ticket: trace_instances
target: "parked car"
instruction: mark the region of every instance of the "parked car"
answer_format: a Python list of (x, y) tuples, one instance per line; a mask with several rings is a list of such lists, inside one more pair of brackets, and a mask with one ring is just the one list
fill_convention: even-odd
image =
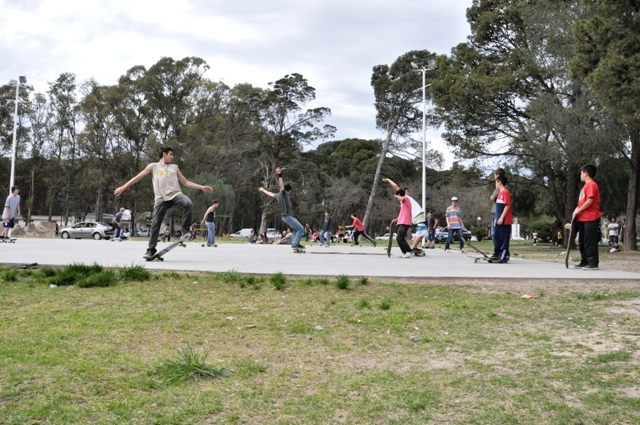
[[(435, 238), (437, 243), (442, 243), (447, 241), (448, 235), (448, 228), (442, 228), (444, 229), (437, 230), (435, 234)], [(468, 241), (472, 241), (472, 233), (467, 229), (463, 229), (463, 237)], [(459, 237), (458, 232), (454, 232), (453, 237), (454, 241), (460, 241)]]
[(248, 238), (253, 230), (252, 228), (244, 228), (246, 229), (242, 229), (230, 235), (231, 238)]
[(68, 239), (73, 238), (77, 239), (84, 238), (93, 238), (94, 240), (107, 239), (111, 238), (113, 236), (114, 230), (111, 225), (100, 222), (90, 222), (79, 222), (73, 226), (64, 228), (59, 231), (60, 237), (64, 239)]
[[(387, 240), (388, 242), (389, 236), (389, 232), (387, 232), (387, 233), (381, 236), (378, 236), (374, 239), (379, 240)], [(397, 235), (397, 233), (394, 233), (393, 235), (394, 239)]]
[(137, 232), (136, 236), (141, 237), (148, 237), (149, 235), (150, 229), (148, 228), (140, 228)]

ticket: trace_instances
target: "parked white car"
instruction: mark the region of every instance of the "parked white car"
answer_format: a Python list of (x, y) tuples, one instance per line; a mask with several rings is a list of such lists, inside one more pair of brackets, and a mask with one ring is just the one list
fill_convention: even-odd
[(244, 228), (230, 235), (231, 238), (248, 238), (253, 230), (252, 228)]
[(92, 238), (95, 240), (99, 240), (103, 238), (108, 239), (112, 237), (114, 232), (112, 226), (101, 222), (79, 222), (73, 226), (64, 228), (59, 231), (60, 238), (67, 239), (73, 238), (77, 239), (84, 238)]

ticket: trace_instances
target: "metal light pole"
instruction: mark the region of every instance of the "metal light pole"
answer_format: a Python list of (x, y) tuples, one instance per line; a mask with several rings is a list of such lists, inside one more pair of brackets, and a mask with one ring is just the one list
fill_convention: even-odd
[(14, 185), (15, 179), (15, 165), (16, 155), (17, 133), (18, 110), (19, 96), (19, 88), (21, 84), (26, 84), (26, 76), (20, 76), (19, 81), (11, 80), (10, 83), (11, 84), (15, 83), (16, 87), (15, 111), (14, 114), (13, 138), (12, 149), (12, 158), (11, 167), (10, 184), (9, 186), (11, 194), (11, 189)]
[(422, 137), (423, 141), (422, 154), (422, 208), (426, 215), (426, 143), (426, 89), (430, 84), (426, 85), (426, 71), (435, 69), (435, 60), (428, 60), (427, 67), (417, 70), (422, 72), (422, 89), (423, 93), (422, 112)]

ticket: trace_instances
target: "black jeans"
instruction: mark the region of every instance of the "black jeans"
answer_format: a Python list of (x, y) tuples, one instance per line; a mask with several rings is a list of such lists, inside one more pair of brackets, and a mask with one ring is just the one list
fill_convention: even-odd
[(396, 240), (403, 254), (410, 253), (411, 249), (406, 240), (406, 235), (408, 231), (411, 227), (410, 225), (398, 225), (397, 228), (398, 232), (397, 235)]
[(159, 232), (166, 213), (168, 209), (174, 206), (178, 206), (183, 209), (182, 222), (182, 233), (187, 234), (192, 223), (193, 202), (185, 195), (181, 193), (169, 201), (161, 201), (154, 204), (153, 214), (150, 232), (150, 238), (148, 247), (151, 249), (155, 249), (158, 239)]
[(358, 241), (359, 237), (361, 234), (368, 240), (375, 245), (375, 241), (363, 230), (362, 232), (356, 229), (354, 232), (353, 237), (354, 245), (359, 245)]
[(592, 221), (578, 221), (578, 239), (581, 256), (581, 263), (586, 263), (598, 266), (599, 264), (599, 258), (598, 245), (601, 237), (600, 218)]

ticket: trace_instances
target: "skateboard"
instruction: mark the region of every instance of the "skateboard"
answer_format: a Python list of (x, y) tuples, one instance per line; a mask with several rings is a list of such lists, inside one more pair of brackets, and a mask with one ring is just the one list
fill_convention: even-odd
[(470, 258), (474, 258), (474, 263), (477, 263), (482, 260), (486, 260), (488, 261), (490, 257), (485, 253), (467, 241), (466, 239), (462, 238), (463, 242), (478, 253), (482, 255), (484, 257), (474, 257), (470, 256)]
[(13, 238), (9, 239), (2, 239), (2, 242), (5, 243), (15, 243), (17, 239)]
[(393, 234), (394, 236), (393, 227), (394, 221), (391, 222), (389, 226), (389, 237), (387, 249), (387, 253), (388, 257), (391, 257), (391, 251), (393, 243)]
[(14, 267), (14, 269), (31, 269), (37, 266), (37, 263), (30, 263), (28, 264), (22, 264)]
[(577, 230), (577, 220), (575, 215), (570, 224), (564, 225), (570, 229), (569, 236), (567, 243), (567, 249), (565, 255), (565, 266), (568, 270), (569, 266), (569, 262), (571, 247), (571, 243), (575, 241)]
[(305, 253), (305, 249), (303, 248), (292, 248), (294, 253)]
[(157, 252), (151, 257), (143, 257), (148, 261), (164, 261), (163, 255), (164, 257), (164, 255), (178, 246), (182, 247), (186, 247), (186, 244), (183, 242), (187, 239), (186, 236), (183, 240), (183, 238), (171, 244), (165, 248)]
[(426, 253), (421, 249), (416, 249), (412, 251), (412, 254), (415, 256), (422, 257), (426, 256)]

